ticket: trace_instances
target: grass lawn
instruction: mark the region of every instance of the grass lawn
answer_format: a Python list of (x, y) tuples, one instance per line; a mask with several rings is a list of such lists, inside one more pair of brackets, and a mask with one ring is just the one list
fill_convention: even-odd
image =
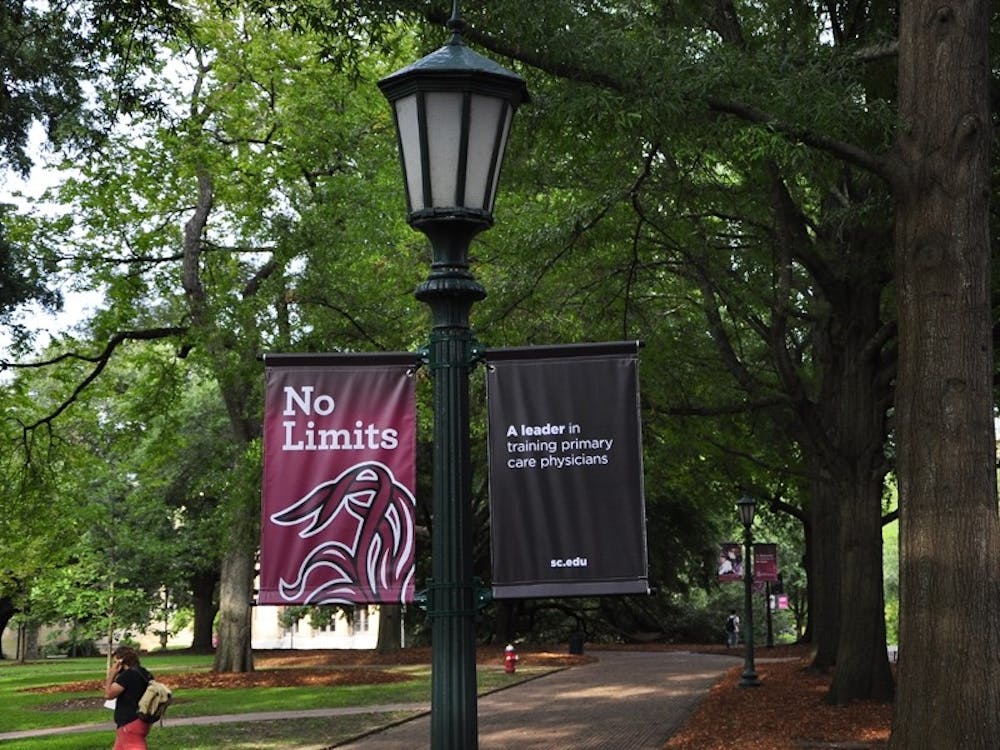
[[(258, 722), (205, 726), (172, 726), (168, 717), (163, 726), (153, 726), (148, 744), (155, 750), (249, 750), (319, 750), (410, 717), (415, 714), (397, 713), (378, 713), (316, 719)], [(113, 731), (110, 724), (107, 731), (70, 734), (54, 737), (6, 741), (0, 743), (5, 750), (108, 750), (113, 741)]]

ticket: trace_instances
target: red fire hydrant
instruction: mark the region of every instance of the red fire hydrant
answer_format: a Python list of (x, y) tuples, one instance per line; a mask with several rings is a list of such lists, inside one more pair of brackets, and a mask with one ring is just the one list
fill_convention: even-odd
[(516, 670), (516, 665), (518, 660), (518, 656), (514, 647), (512, 644), (508, 644), (505, 649), (504, 667), (505, 673), (514, 673)]

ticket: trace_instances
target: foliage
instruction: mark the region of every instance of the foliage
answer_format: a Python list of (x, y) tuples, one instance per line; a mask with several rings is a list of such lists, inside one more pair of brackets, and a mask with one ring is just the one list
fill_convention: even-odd
[[(148, 377), (140, 363), (126, 357), (117, 363), (93, 391), (89, 408), (73, 410), (64, 420), (59, 440), (45, 444), (48, 473), (42, 485), (35, 489), (41, 500), (32, 509), (45, 524), (43, 533), (35, 532), (28, 538), (45, 545), (39, 559), (11, 545), (18, 558), (9, 560), (5, 567), (14, 579), (33, 581), (20, 605), (31, 622), (69, 621), (96, 639), (117, 628), (145, 627), (162, 586), (178, 585), (176, 562), (185, 543), (176, 537), (172, 514), (156, 495), (147, 495), (136, 479), (146, 475), (138, 448), (155, 424), (129, 414), (142, 402), (147, 409), (151, 401), (143, 386), (129, 387), (128, 380)], [(57, 504), (54, 518), (38, 512), (54, 494), (76, 498), (75, 502)], [(41, 411), (51, 407), (38, 398), (34, 406)], [(23, 486), (20, 506), (29, 495)], [(57, 455), (65, 458), (58, 466), (52, 460)], [(34, 443), (34, 452), (44, 447)]]
[[(28, 143), (37, 125), (51, 146), (85, 150), (98, 141), (119, 114), (155, 106), (143, 92), (138, 71), (153, 57), (156, 44), (184, 25), (186, 19), (180, 6), (168, 0), (134, 2), (130, 0), (87, 0), (69, 3), (28, 3), (6, 0), (0, 4), (0, 69), (3, 73), (2, 102), (0, 106), (0, 169), (16, 171), (23, 176), (29, 173), (37, 147)], [(7, 206), (0, 206), (0, 322), (9, 326), (16, 343), (22, 343), (28, 332), (10, 316), (14, 307), (34, 299), (49, 310), (61, 306), (59, 286), (51, 283), (52, 263), (35, 255), (32, 247), (8, 236)], [(88, 84), (102, 84), (112, 93), (102, 102), (92, 100)]]
[[(35, 4), (5, 0), (0, 7), (0, 67), (4, 72), (4, 103), (0, 119), (0, 164), (27, 173), (32, 163), (27, 148), (32, 124), (41, 123), (51, 144), (89, 144), (117, 112), (130, 112), (151, 104), (141, 89), (138, 70), (154, 56), (156, 45), (187, 22), (180, 5), (164, 0), (136, 2), (129, 0), (88, 0), (73, 3)], [(87, 83), (104, 86), (114, 95), (105, 102), (108, 108), (96, 107), (88, 99)]]
[[(582, 624), (603, 638), (712, 636), (717, 619), (713, 565), (714, 547), (737, 531), (732, 502), (746, 491), (761, 499), (762, 527), (779, 543), (786, 584), (795, 601), (806, 600), (801, 560), (817, 476), (845, 482), (852, 443), (841, 416), (856, 413), (836, 357), (842, 332), (857, 330), (859, 304), (839, 294), (871, 284), (869, 343), (891, 362), (891, 314), (890, 192), (860, 155), (886, 151), (894, 128), (894, 64), (860, 54), (895, 31), (895, 13), (884, 7), (842, 8), (843, 17), (778, 2), (733, 5), (738, 28), (703, 6), (626, 2), (610, 7), (545, 0), (528, 13), (512, 1), (463, 3), (468, 39), (526, 75), (533, 98), (516, 120), (493, 230), (476, 239), (475, 270), (490, 294), (472, 313), (478, 339), (494, 346), (625, 338), (642, 339), (642, 399), (651, 580), (660, 593), (647, 600), (527, 603), (521, 614), (533, 634), (561, 638)], [(17, 512), (5, 522), (12, 540), (10, 582), (29, 580), (48, 562), (31, 544), (54, 547), (73, 524), (54, 522), (43, 498), (75, 475), (92, 477), (96, 491), (126, 508), (111, 470), (74, 454), (115, 413), (115, 466), (139, 478), (133, 498), (138, 508), (159, 503), (188, 543), (181, 555), (149, 528), (164, 558), (159, 575), (182, 605), (185, 574), (216, 566), (233, 514), (255, 513), (260, 403), (259, 352), (414, 349), (424, 341), (425, 315), (410, 295), (427, 257), (423, 239), (403, 226), (401, 189), (389, 111), (373, 87), (376, 79), (441, 42), (442, 8), (414, 2), (309, 2), (190, 5), (193, 20), (143, 61), (143, 102), (90, 153), (65, 163), (66, 179), (51, 196), (61, 212), (17, 219), (18, 242), (37, 248), (33, 264), (60, 264), (79, 286), (105, 290), (108, 304), (90, 322), (88, 336), (103, 342), (123, 330), (162, 330), (169, 344), (129, 347), (128, 362), (82, 417), (73, 439), (32, 434), (32, 466), (4, 459), (5, 477), (18, 477)], [(87, 370), (78, 360), (60, 373), (26, 375), (11, 386), (9, 402), (24, 424), (51, 411)], [(485, 417), (475, 408), (474, 439), (477, 539), (486, 539)], [(186, 230), (209, 177), (212, 202), (197, 254), (185, 256)], [(421, 381), (421, 496), (428, 485), (426, 382)], [(488, 546), (476, 546), (477, 575), (489, 582)], [(480, 623), (484, 638), (497, 637), (495, 610)], [(198, 270), (203, 300), (184, 279), (191, 267)], [(101, 85), (102, 103), (116, 100), (117, 88)], [(862, 407), (884, 411), (887, 393)], [(875, 435), (873, 460), (886, 467)]]
[[(287, 349), (398, 348), (399, 331), (385, 328), (390, 321), (405, 320), (414, 304), (399, 291), (413, 286), (412, 266), (385, 264), (381, 248), (396, 245), (397, 224), (384, 222), (382, 207), (364, 190), (385, 182), (396, 170), (393, 144), (382, 137), (390, 121), (373, 89), (363, 98), (351, 78), (333, 76), (319, 58), (316, 40), (246, 18), (222, 17), (207, 3), (193, 11), (198, 22), (160, 51), (177, 61), (172, 70), (153, 60), (148, 92), (165, 106), (134, 112), (126, 127), (109, 133), (98, 148), (65, 165), (68, 176), (51, 196), (62, 212), (34, 215), (30, 238), (43, 258), (60, 259), (79, 285), (103, 289), (108, 304), (90, 322), (90, 335), (98, 340), (119, 337), (124, 329), (145, 340), (174, 338), (172, 348), (149, 347), (134, 355), (135, 383), (119, 388), (136, 396), (121, 424), (142, 437), (134, 440), (135, 504), (164, 507), (158, 516), (185, 530), (185, 555), (160, 547), (175, 563), (160, 583), (177, 591), (173, 601), (183, 603), (183, 574), (219, 565), (220, 553), (240, 553), (224, 530), (242, 529), (243, 538), (252, 539), (260, 470), (259, 428), (261, 393), (257, 353)], [(210, 219), (193, 245), (177, 205), (187, 193), (195, 204), (210, 189)], [(361, 215), (368, 226), (362, 235), (347, 228), (346, 216)]]
[[(230, 470), (244, 460), (226, 435), (219, 401), (212, 407), (211, 381), (227, 382), (242, 365), (233, 351), (413, 348), (421, 342), (422, 314), (407, 293), (419, 279), (423, 241), (400, 226), (400, 186), (387, 109), (370, 84), (394, 65), (357, 55), (357, 45), (329, 35), (289, 34), (284, 27), (218, 17), (206, 6), (173, 47), (194, 52), (158, 79), (157, 101), (174, 103), (149, 116), (138, 113), (86, 160), (74, 160), (74, 170), (53, 198), (66, 209), (57, 216), (36, 216), (35, 244), (46, 258), (67, 258), (76, 283), (105, 289), (109, 305), (92, 320), (92, 335), (103, 338), (124, 327), (176, 325), (185, 321), (187, 301), (178, 283), (182, 223), (175, 218), (180, 195), (190, 195), (198, 170), (205, 167), (214, 175), (212, 217), (201, 258), (217, 333), (189, 328), (180, 337), (187, 365), (171, 361), (171, 348), (147, 348), (136, 360), (154, 376), (133, 379), (137, 423), (145, 422), (136, 461), (138, 503), (160, 496), (185, 528), (187, 557), (210, 564), (226, 519), (223, 506), (253, 494), (253, 469)], [(582, 86), (563, 88), (556, 79), (538, 75), (539, 101), (517, 128), (530, 136), (514, 146), (499, 227), (477, 243), (478, 270), (492, 295), (475, 313), (480, 337), (496, 345), (640, 336), (647, 340), (642, 386), (652, 417), (646, 423), (648, 509), (653, 583), (665, 591), (689, 591), (711, 584), (711, 552), (730, 524), (738, 474), (721, 479), (713, 472), (724, 456), (718, 435), (735, 426), (732, 420), (671, 422), (666, 414), (693, 382), (670, 357), (679, 348), (710, 363), (696, 314), (664, 319), (659, 309), (680, 308), (690, 293), (687, 283), (655, 270), (663, 263), (654, 256), (640, 264), (622, 238), (630, 236), (629, 186), (643, 179), (642, 114), (621, 119), (623, 98)], [(610, 620), (668, 632), (676, 614), (652, 601), (604, 607)], [(334, 77), (320, 59), (339, 59), (337, 49), (351, 54), (350, 76)], [(405, 38), (395, 21), (372, 34), (381, 40)], [(340, 22), (341, 7), (314, 25), (323, 33)], [(253, 421), (259, 409), (259, 391), (241, 407)], [(483, 455), (483, 421), (476, 417), (477, 452)], [(210, 360), (218, 336), (229, 354)], [(488, 555), (479, 555), (481, 576), (488, 581)], [(653, 286), (638, 285), (648, 265)], [(250, 284), (255, 292), (230, 305)]]
[(47, 288), (45, 284), (46, 277), (53, 270), (52, 265), (44, 262), (39, 263), (23, 247), (13, 243), (5, 226), (6, 211), (4, 206), (0, 204), (0, 282), (0, 321), (9, 327), (13, 338), (22, 338), (26, 333), (23, 326), (15, 323), (12, 314), (19, 306), (35, 300), (45, 309), (57, 308), (61, 302), (61, 296), (57, 291)]

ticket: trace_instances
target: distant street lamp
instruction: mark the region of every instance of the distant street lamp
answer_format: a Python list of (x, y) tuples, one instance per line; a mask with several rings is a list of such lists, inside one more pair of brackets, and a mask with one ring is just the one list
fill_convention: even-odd
[(744, 669), (740, 683), (740, 687), (756, 687), (761, 685), (754, 667), (754, 638), (752, 598), (753, 571), (752, 558), (752, 550), (753, 540), (751, 528), (755, 515), (755, 501), (748, 496), (744, 496), (736, 503), (744, 530), (744, 633), (745, 655)]
[(432, 625), (431, 750), (473, 750), (478, 746), (474, 618), (476, 613), (476, 586), (472, 563), (472, 517), (469, 429), (469, 372), (477, 360), (468, 318), (472, 305), (487, 294), (469, 270), (468, 248), (475, 235), (493, 225), (492, 213), (501, 165), (514, 112), (528, 97), (525, 80), (468, 48), (461, 37), (464, 26), (456, 0), (447, 27), (452, 35), (444, 47), (378, 82), (393, 109), (403, 170), (409, 225), (427, 235), (432, 247), (431, 272), (414, 294), (431, 309), (432, 325), (427, 360), (434, 382), (434, 415), (432, 578), (428, 586), (428, 612)]

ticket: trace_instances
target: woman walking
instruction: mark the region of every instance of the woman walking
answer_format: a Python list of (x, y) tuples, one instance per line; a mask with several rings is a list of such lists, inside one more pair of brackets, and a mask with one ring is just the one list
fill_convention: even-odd
[(138, 654), (135, 649), (125, 646), (119, 646), (113, 653), (113, 661), (108, 673), (105, 685), (105, 699), (115, 699), (114, 718), (117, 729), (113, 750), (148, 750), (146, 739), (151, 726), (138, 716), (138, 703), (153, 675), (140, 665)]

